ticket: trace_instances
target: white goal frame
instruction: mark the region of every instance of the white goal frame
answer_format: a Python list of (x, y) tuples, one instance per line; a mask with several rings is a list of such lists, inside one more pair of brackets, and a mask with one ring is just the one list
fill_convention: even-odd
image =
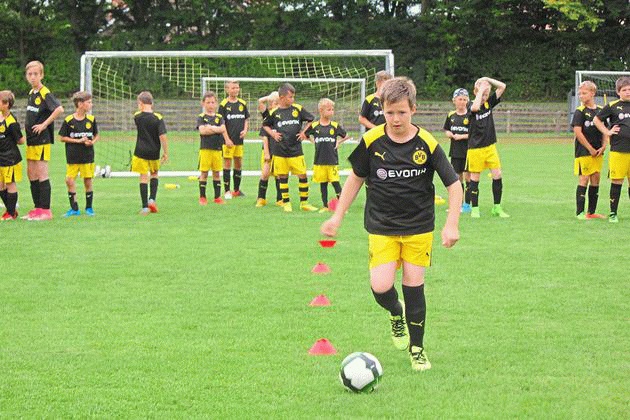
[(592, 76), (615, 76), (619, 77), (624, 76), (630, 76), (630, 71), (598, 71), (582, 70), (575, 72), (575, 82), (574, 95), (573, 108), (570, 114), (572, 115), (575, 110), (580, 104), (578, 94), (579, 85), (583, 82), (585, 76), (591, 75)]

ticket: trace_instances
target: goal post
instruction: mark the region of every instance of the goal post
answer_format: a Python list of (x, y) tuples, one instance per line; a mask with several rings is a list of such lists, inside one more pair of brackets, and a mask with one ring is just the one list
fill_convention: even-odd
[(570, 119), (576, 108), (581, 105), (578, 94), (578, 90), (581, 83), (588, 80), (594, 82), (597, 87), (597, 92), (595, 100), (598, 105), (604, 105), (614, 100), (618, 99), (616, 92), (615, 83), (618, 78), (624, 76), (630, 76), (630, 72), (626, 71), (599, 71), (581, 70), (575, 72), (575, 84), (572, 105), (570, 112)]
[[(168, 130), (171, 162), (161, 169), (161, 175), (196, 173), (199, 137), (195, 129), (195, 120), (200, 111), (200, 101), (204, 91), (213, 86), (220, 100), (225, 97), (222, 80), (238, 79), (250, 110), (250, 131), (246, 139), (259, 139), (260, 115), (256, 109), (258, 97), (267, 95), (282, 82), (292, 83), (296, 88), (297, 102), (303, 104), (312, 114), (317, 114), (316, 102), (322, 97), (327, 96), (337, 103), (337, 119), (351, 131), (360, 129), (358, 118), (361, 102), (373, 85), (375, 74), (382, 69), (394, 74), (394, 56), (390, 50), (307, 50), (303, 51), (180, 51), (86, 52), (81, 59), (81, 89), (92, 93), (95, 115), (102, 133), (100, 145), (96, 150), (96, 164), (102, 167), (110, 166), (114, 175), (129, 171), (131, 157), (135, 143), (135, 127), (132, 114), (137, 110), (136, 97), (140, 91), (150, 90), (155, 98), (155, 111), (163, 114)], [(250, 154), (244, 168), (247, 172), (259, 170), (259, 143), (255, 155)], [(257, 92), (259, 86), (264, 95)], [(251, 152), (247, 146), (245, 153)]]

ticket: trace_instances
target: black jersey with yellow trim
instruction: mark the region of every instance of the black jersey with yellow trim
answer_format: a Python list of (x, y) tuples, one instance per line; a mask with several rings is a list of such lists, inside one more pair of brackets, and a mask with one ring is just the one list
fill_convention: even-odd
[(311, 127), (304, 133), (308, 136), (313, 136), (315, 144), (315, 148), (314, 165), (338, 165), (338, 153), (336, 147), (337, 137), (345, 138), (347, 134), (345, 130), (338, 122), (332, 121), (328, 125), (323, 125), (318, 121), (312, 123)]
[(286, 108), (276, 108), (271, 110), (268, 117), (264, 120), (263, 125), (271, 128), (279, 132), (282, 136), (281, 140), (274, 145), (274, 155), (281, 157), (295, 157), (303, 155), (301, 141), (298, 137), (304, 123), (313, 121), (314, 117), (311, 113), (305, 110), (301, 105), (295, 103)]
[(385, 119), (380, 98), (375, 95), (376, 94), (371, 94), (366, 97), (362, 105), (362, 108), (360, 114), (363, 117), (369, 120), (372, 124), (376, 125), (380, 125), (385, 123)]
[[(217, 134), (205, 135), (200, 135), (200, 149), (221, 150), (224, 143), (224, 139), (223, 134)], [(211, 115), (204, 113), (199, 113), (196, 124), (196, 129), (198, 130), (200, 126), (207, 125), (215, 126), (219, 127), (226, 124), (222, 115), (218, 113)]]
[(240, 98), (239, 98), (234, 102), (229, 101), (229, 98), (225, 98), (220, 104), (217, 112), (224, 117), (227, 130), (229, 137), (235, 145), (243, 145), (243, 138), (240, 137), (240, 133), (244, 130), (246, 121), (250, 116), (246, 101)]
[[(574, 113), (571, 124), (572, 128), (578, 126), (582, 128), (582, 132), (589, 143), (593, 148), (598, 149), (602, 147), (602, 134), (593, 123), (594, 117), (599, 113), (602, 108), (601, 106), (597, 105), (593, 108), (589, 108), (583, 105), (577, 107)], [(589, 152), (575, 137), (575, 142), (574, 149), (575, 157), (590, 156)]]
[[(468, 111), (464, 114), (459, 114), (454, 110), (449, 112), (446, 118), (443, 128), (445, 130), (450, 131), (454, 134), (464, 135), (469, 133), (470, 114)], [(462, 159), (462, 158), (466, 158), (468, 147), (468, 140), (455, 140), (451, 139), (450, 143), (449, 154), (450, 157)]]
[(470, 116), (468, 147), (470, 149), (487, 147), (497, 142), (496, 131), (492, 112), (493, 108), (501, 102), (501, 100), (494, 91), (485, 103), (481, 104), (480, 108), (477, 112), (473, 112), (471, 108), (473, 104), (469, 103), (468, 108)]
[(616, 134), (610, 137), (610, 141), (611, 151), (626, 153), (630, 153), (630, 102), (626, 101), (616, 100), (604, 106), (598, 114), (599, 119), (605, 122), (607, 120), (611, 127), (616, 125), (620, 127), (620, 131)]
[(458, 181), (458, 177), (443, 150), (433, 136), (427, 131), (414, 125), (418, 131), (411, 139), (403, 143), (395, 142), (386, 134), (386, 124), (375, 127), (364, 134), (359, 144), (349, 157), (354, 174), (366, 180), (366, 200), (364, 216), (364, 227), (370, 234), (391, 235), (412, 235), (434, 231), (434, 200), (435, 192), (433, 180), (436, 171), (443, 184), (447, 187)]
[(134, 114), (134, 119), (137, 129), (137, 138), (134, 155), (142, 159), (149, 160), (158, 160), (160, 156), (161, 145), (159, 137), (167, 132), (164, 120), (161, 114), (154, 112), (149, 112), (139, 111)]
[(62, 105), (46, 86), (42, 86), (38, 91), (32, 89), (29, 93), (26, 111), (25, 129), (27, 145), (32, 146), (37, 145), (50, 144), (54, 144), (54, 122), (49, 125), (45, 130), (38, 134), (33, 131), (33, 126), (40, 124), (47, 120), (55, 109)]
[(9, 115), (0, 122), (0, 166), (3, 167), (13, 166), (22, 161), (21, 154), (18, 147), (18, 142), (23, 136), (20, 126), (13, 114), (9, 113)]
[[(58, 134), (63, 137), (69, 137), (75, 139), (80, 139), (84, 137), (93, 140), (98, 133), (98, 126), (94, 116), (90, 114), (85, 115), (84, 119), (80, 119), (75, 118), (74, 113), (66, 117), (63, 122)], [(71, 143), (67, 142), (65, 145), (66, 159), (68, 164), (82, 164), (94, 162), (94, 146), (87, 146), (83, 143)]]

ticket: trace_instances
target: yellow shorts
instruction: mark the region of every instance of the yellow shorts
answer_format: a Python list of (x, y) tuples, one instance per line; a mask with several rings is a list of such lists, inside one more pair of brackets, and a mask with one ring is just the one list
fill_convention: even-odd
[(330, 182), (337, 182), (340, 180), (338, 168), (338, 165), (313, 165), (313, 182), (319, 183)]
[(160, 160), (148, 160), (140, 158), (134, 155), (132, 159), (131, 171), (141, 174), (146, 174), (150, 172), (158, 172), (160, 165)]
[(615, 152), (611, 151), (609, 155), (609, 179), (617, 179), (630, 178), (630, 153)]
[(49, 161), (51, 153), (51, 144), (43, 144), (45, 145), (27, 146), (26, 151), (26, 159), (34, 161)]
[(290, 173), (294, 175), (302, 175), (306, 174), (306, 168), (305, 159), (303, 155), (302, 156), (292, 157), (285, 157), (273, 156), (273, 171), (274, 175), (287, 175)]
[(227, 159), (231, 159), (235, 157), (243, 157), (243, 145), (228, 146), (224, 145), (222, 146), (223, 156), (223, 157)]
[(371, 269), (377, 266), (395, 261), (397, 262), (397, 266), (399, 269), (403, 261), (419, 266), (427, 267), (431, 265), (431, 257), (433, 237), (433, 232), (406, 236), (391, 236), (368, 234), (369, 260), (369, 268)]
[(21, 162), (11, 166), (0, 167), (0, 182), (7, 184), (15, 182), (20, 182), (22, 179), (22, 166)]
[(467, 164), (468, 172), (475, 173), (480, 173), (485, 169), (496, 169), (501, 168), (501, 164), (495, 143), (491, 145), (486, 147), (480, 148), (468, 149), (467, 156)]
[(574, 163), (574, 174), (577, 175), (588, 176), (597, 173), (601, 172), (603, 164), (603, 156), (597, 156), (595, 157), (591, 156), (583, 156), (575, 158)]
[(66, 177), (69, 178), (75, 178), (79, 173), (82, 179), (90, 178), (94, 178), (95, 164), (93, 163), (86, 163), (84, 164), (67, 164)]
[(199, 165), (198, 169), (203, 172), (213, 171), (214, 172), (219, 172), (223, 170), (222, 150), (203, 149), (199, 149)]

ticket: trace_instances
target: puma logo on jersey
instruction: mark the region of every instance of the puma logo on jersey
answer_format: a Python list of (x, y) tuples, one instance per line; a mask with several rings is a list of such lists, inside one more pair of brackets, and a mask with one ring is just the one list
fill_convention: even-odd
[(384, 153), (382, 154), (378, 152), (374, 152), (375, 156), (380, 157), (382, 161), (386, 160), (384, 158), (384, 154), (385, 156), (386, 152), (382, 152)]

